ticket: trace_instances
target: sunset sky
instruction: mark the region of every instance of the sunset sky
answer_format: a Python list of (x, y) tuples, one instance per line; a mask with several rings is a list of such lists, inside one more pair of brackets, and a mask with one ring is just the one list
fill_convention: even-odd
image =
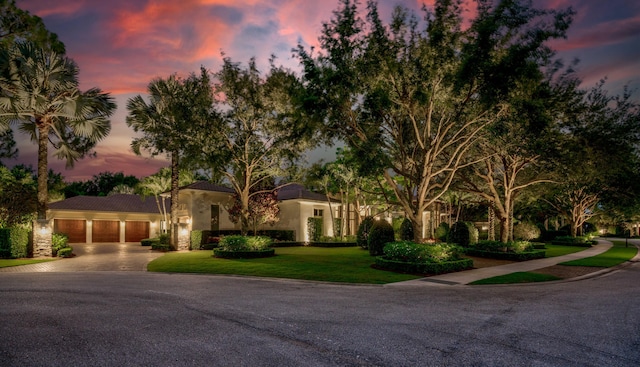
[[(138, 94), (145, 94), (147, 84), (155, 77), (166, 77), (173, 73), (184, 75), (198, 70), (201, 65), (215, 72), (221, 64), (221, 52), (235, 60), (245, 62), (254, 55), (264, 71), (270, 54), (276, 54), (279, 62), (293, 69), (297, 69), (297, 61), (291, 57), (291, 49), (300, 43), (308, 47), (316, 44), (322, 22), (331, 19), (331, 12), (337, 8), (339, 0), (109, 0), (71, 0), (61, 1), (39, 0), (17, 0), (17, 5), (42, 18), (47, 28), (56, 33), (66, 46), (68, 56), (79, 64), (81, 89), (97, 87), (115, 96), (118, 109), (113, 117), (111, 134), (96, 147), (97, 157), (83, 159), (71, 170), (66, 170), (62, 161), (50, 158), (50, 167), (64, 175), (67, 181), (84, 180), (101, 171), (122, 172), (140, 177), (152, 174), (168, 163), (162, 158), (136, 157), (129, 147), (134, 132), (125, 125), (127, 99)], [(618, 95), (625, 84), (636, 89), (635, 100), (640, 99), (640, 0), (532, 0), (535, 7), (560, 9), (571, 6), (577, 13), (567, 39), (552, 43), (560, 57), (568, 61), (577, 58), (581, 59), (579, 70), (585, 87), (593, 86), (600, 78), (608, 77), (607, 89)], [(16, 137), (20, 151), (19, 159), (5, 162), (10, 165), (21, 163), (36, 165), (36, 145), (29, 142), (27, 137), (18, 133)], [(378, 0), (382, 15), (386, 18), (397, 3), (418, 11), (423, 0)], [(334, 148), (326, 148), (309, 154), (309, 162), (322, 157), (331, 159)], [(426, 0), (428, 6), (434, 0)]]

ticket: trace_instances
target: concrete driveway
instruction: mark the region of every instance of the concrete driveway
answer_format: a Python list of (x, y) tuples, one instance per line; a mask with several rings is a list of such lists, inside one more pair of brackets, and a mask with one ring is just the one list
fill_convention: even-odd
[(0, 272), (58, 272), (113, 271), (146, 271), (147, 264), (154, 259), (163, 255), (161, 252), (152, 251), (149, 247), (144, 247), (137, 243), (93, 243), (91, 244), (73, 244), (73, 253), (77, 256), (43, 263), (13, 267), (1, 268)]

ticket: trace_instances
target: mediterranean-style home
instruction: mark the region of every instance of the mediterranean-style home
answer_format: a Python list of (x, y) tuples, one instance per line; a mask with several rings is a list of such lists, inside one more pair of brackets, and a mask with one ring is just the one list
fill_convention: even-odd
[[(71, 243), (130, 242), (138, 242), (142, 239), (155, 237), (164, 231), (168, 219), (161, 214), (160, 208), (165, 208), (167, 214), (171, 211), (168, 192), (158, 198), (124, 194), (118, 194), (105, 197), (79, 196), (49, 204), (47, 219), (53, 219), (53, 232), (67, 234)], [(296, 242), (309, 242), (307, 224), (310, 217), (322, 218), (322, 236), (333, 236), (332, 218), (344, 218), (351, 227), (349, 232), (354, 233), (357, 226), (353, 207), (348, 211), (343, 209), (339, 201), (334, 199), (329, 203), (326, 195), (309, 191), (299, 184), (290, 184), (279, 189), (277, 194), (280, 211), (279, 221), (275, 224), (261, 227), (261, 229), (293, 230)], [(209, 230), (214, 231), (239, 229), (239, 225), (231, 222), (225, 207), (229, 206), (233, 193), (232, 189), (205, 181), (199, 181), (179, 188), (178, 216), (181, 230)], [(426, 211), (423, 215), (424, 229), (423, 237), (429, 238), (433, 228), (439, 224), (439, 214)], [(403, 216), (401, 212), (387, 213), (383, 215), (389, 222), (392, 216)], [(361, 208), (361, 216), (367, 211)]]
[[(155, 197), (142, 197), (137, 195), (117, 194), (105, 197), (78, 196), (50, 204), (47, 218), (53, 220), (54, 232), (67, 234), (71, 243), (127, 242), (137, 242), (145, 238), (155, 237), (162, 232), (166, 225)], [(205, 181), (200, 181), (180, 188), (178, 215), (180, 223), (187, 224), (188, 230), (222, 230), (239, 229), (239, 225), (232, 223), (225, 208), (230, 202), (234, 190)], [(331, 216), (329, 212), (329, 203), (325, 195), (312, 192), (297, 184), (286, 185), (277, 191), (280, 210), (280, 221), (274, 225), (263, 227), (268, 229), (294, 230), (295, 241), (308, 242), (307, 217), (323, 217), (323, 235), (332, 235)], [(171, 210), (167, 193), (159, 197), (160, 207), (164, 206), (169, 214)], [(339, 203), (331, 199), (334, 212), (338, 209)]]

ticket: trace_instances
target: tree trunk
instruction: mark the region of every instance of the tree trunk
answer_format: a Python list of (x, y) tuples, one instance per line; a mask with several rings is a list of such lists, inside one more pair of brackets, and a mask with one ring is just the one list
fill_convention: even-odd
[(47, 206), (48, 202), (48, 137), (49, 127), (46, 123), (39, 121), (41, 122), (37, 122), (38, 130), (38, 175), (37, 182), (38, 186), (37, 199), (37, 219), (46, 219)]
[(495, 241), (495, 212), (491, 203), (488, 208), (488, 240), (493, 241)]
[(506, 218), (500, 218), (500, 242), (505, 243), (509, 242), (509, 230), (510, 226), (508, 217), (504, 217)]
[(176, 250), (178, 247), (178, 236), (177, 232), (178, 228), (178, 221), (179, 199), (179, 154), (176, 150), (171, 153), (171, 223), (171, 231), (172, 247)]

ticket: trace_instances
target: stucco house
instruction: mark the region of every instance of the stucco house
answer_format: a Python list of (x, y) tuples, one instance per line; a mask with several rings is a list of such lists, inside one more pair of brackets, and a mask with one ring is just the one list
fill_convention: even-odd
[[(154, 197), (143, 198), (137, 195), (120, 194), (104, 197), (78, 196), (50, 204), (47, 217), (53, 220), (54, 232), (67, 234), (71, 243), (128, 242), (138, 242), (142, 239), (157, 236), (166, 227), (165, 218), (161, 215)], [(239, 225), (232, 223), (225, 208), (230, 202), (234, 190), (205, 181), (199, 181), (180, 188), (178, 213), (179, 223), (186, 224), (189, 230), (222, 230), (239, 229)], [(331, 215), (329, 211), (329, 203), (325, 195), (312, 192), (297, 184), (282, 187), (278, 192), (280, 215), (280, 221), (272, 226), (266, 225), (264, 229), (294, 230), (295, 241), (308, 242), (307, 217), (323, 217), (323, 235), (331, 235)], [(168, 193), (161, 196), (168, 214), (170, 211)], [(332, 199), (332, 210), (337, 211), (339, 204)]]

